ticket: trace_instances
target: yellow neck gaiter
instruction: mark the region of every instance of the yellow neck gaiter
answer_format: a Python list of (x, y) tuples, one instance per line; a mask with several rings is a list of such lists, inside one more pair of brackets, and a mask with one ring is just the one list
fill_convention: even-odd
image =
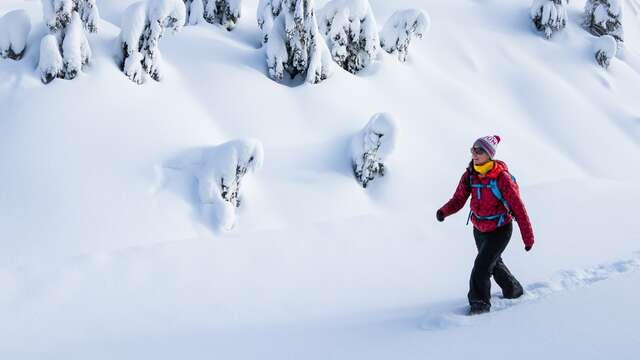
[(494, 161), (488, 161), (488, 162), (482, 165), (475, 165), (474, 163), (474, 168), (476, 172), (480, 173), (481, 175), (485, 175), (494, 168)]

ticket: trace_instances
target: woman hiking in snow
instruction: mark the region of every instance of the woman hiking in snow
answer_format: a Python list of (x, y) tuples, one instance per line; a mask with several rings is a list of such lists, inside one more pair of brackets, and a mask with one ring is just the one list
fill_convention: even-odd
[(518, 187), (504, 162), (493, 159), (501, 137), (495, 135), (478, 138), (471, 149), (472, 160), (461, 178), (453, 196), (436, 214), (437, 220), (441, 222), (447, 217), (454, 214), (463, 208), (469, 196), (472, 197), (470, 206), (471, 210), (469, 217), (474, 227), (473, 232), (478, 253), (470, 277), (470, 289), (468, 295), (470, 315), (488, 312), (491, 306), (490, 299), (491, 275), (500, 287), (505, 298), (512, 299), (522, 296), (523, 288), (503, 262), (501, 256), (511, 238), (513, 227), (512, 220), (517, 219), (524, 243), (526, 252), (530, 250), (535, 242), (531, 224), (524, 205), (520, 197)]

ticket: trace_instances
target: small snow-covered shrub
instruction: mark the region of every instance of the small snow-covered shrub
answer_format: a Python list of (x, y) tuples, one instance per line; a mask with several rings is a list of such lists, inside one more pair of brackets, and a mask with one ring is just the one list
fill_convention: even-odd
[(605, 35), (596, 39), (596, 47), (595, 58), (597, 63), (605, 69), (609, 67), (611, 59), (615, 57), (617, 52), (618, 45), (616, 40), (613, 36), (609, 35)]
[(204, 7), (204, 17), (207, 22), (221, 25), (229, 31), (235, 27), (241, 15), (241, 6), (242, 0), (205, 0)]
[(0, 58), (9, 58), (15, 60), (20, 60), (25, 53), (27, 39), (31, 30), (31, 22), (25, 10), (15, 10), (7, 13), (0, 17)]
[(368, 0), (331, 0), (319, 13), (319, 23), (320, 31), (324, 35), (333, 58), (340, 66), (351, 73), (355, 73), (365, 68), (375, 59), (380, 43), (376, 21)]
[(258, 4), (257, 15), (257, 20), (259, 28), (262, 32), (263, 38), (263, 43), (266, 43), (269, 35), (273, 27), (274, 22), (282, 10), (282, 6), (285, 0), (259, 0)]
[[(63, 66), (58, 74), (54, 77), (42, 75), (42, 79), (45, 84), (56, 78), (74, 79), (80, 70), (91, 61), (91, 48), (86, 36), (86, 32), (94, 33), (98, 31), (99, 13), (96, 0), (41, 0), (43, 8), (43, 15), (45, 23), (49, 29), (50, 33), (55, 35), (63, 61)], [(41, 45), (52, 45), (51, 40), (42, 40)], [(39, 55), (47, 57), (52, 55), (51, 48), (48, 53)], [(51, 58), (41, 59), (40, 63), (47, 63)]]
[(204, 20), (204, 2), (207, 0), (184, 0), (186, 15), (185, 25), (196, 25), (200, 23)]
[(566, 26), (567, 20), (567, 6), (568, 0), (534, 0), (531, 6), (530, 16), (534, 25), (538, 31), (544, 32), (547, 39), (551, 37), (553, 33), (561, 30)]
[(176, 32), (180, 30), (185, 22), (185, 7), (182, 0), (151, 0), (146, 5), (142, 2), (134, 3), (126, 9), (122, 19), (121, 31), (119, 38), (121, 53), (120, 66), (122, 71), (133, 81), (139, 84), (144, 83), (147, 74), (157, 81), (161, 80), (161, 56), (159, 48), (159, 42), (167, 29)]
[(241, 184), (245, 175), (250, 172), (254, 172), (262, 167), (264, 156), (262, 144), (258, 140), (249, 139), (247, 140), (236, 140), (221, 144), (205, 151), (203, 155), (202, 167), (196, 176), (198, 181), (198, 191), (201, 203), (206, 204), (213, 204), (217, 206), (219, 219), (221, 223), (221, 227), (227, 230), (231, 229), (235, 223), (235, 209), (241, 205)]
[(385, 170), (385, 166), (384, 162), (394, 149), (396, 140), (396, 127), (395, 122), (391, 115), (386, 113), (378, 113), (372, 117), (363, 130), (357, 133), (352, 140), (351, 145), (351, 154), (352, 166), (355, 177), (362, 186), (366, 188), (369, 182), (373, 180), (378, 176), (384, 176)]
[(71, 21), (67, 27), (65, 36), (62, 45), (62, 49), (64, 56), (63, 68), (61, 76), (66, 79), (74, 79), (85, 64), (86, 65), (91, 59), (91, 50), (82, 26), (82, 22), (78, 13), (74, 12)]
[(38, 69), (41, 75), (41, 79), (43, 83), (47, 84), (54, 80), (57, 77), (61, 76), (63, 68), (63, 61), (58, 42), (55, 36), (50, 33), (42, 38), (40, 46), (40, 55)]
[(393, 14), (386, 22), (380, 36), (382, 48), (386, 51), (391, 54), (397, 53), (399, 60), (403, 62), (407, 60), (409, 46), (414, 37), (421, 38), (428, 31), (430, 24), (430, 19), (427, 13), (421, 10), (413, 9), (398, 11)]
[(619, 42), (624, 42), (624, 34), (621, 21), (622, 19), (622, 8), (620, 0), (587, 0), (585, 7), (585, 12), (583, 22), (583, 26), (591, 33), (596, 36), (611, 35)]
[(276, 18), (266, 43), (267, 64), (270, 77), (277, 81), (283, 80), (285, 72), (293, 78), (299, 74), (305, 77), (307, 82), (316, 84), (331, 76), (333, 61), (330, 52), (318, 29), (314, 8), (314, 0), (282, 0), (282, 10)]

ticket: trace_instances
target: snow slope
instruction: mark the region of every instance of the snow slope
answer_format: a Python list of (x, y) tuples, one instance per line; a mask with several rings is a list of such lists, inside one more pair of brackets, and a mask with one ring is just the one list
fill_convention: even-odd
[[(428, 355), (461, 358), (468, 349), (498, 349), (490, 330), (509, 332), (513, 352), (524, 346), (530, 359), (539, 350), (588, 353), (588, 345), (628, 359), (637, 341), (635, 302), (637, 273), (516, 307), (445, 331), (426, 331), (422, 325), (431, 308), (463, 303), (475, 249), (464, 211), (441, 224), (435, 222), (435, 210), (450, 197), (469, 158), (468, 149), (477, 136), (498, 133), (504, 139), (497, 152), (517, 177), (538, 240), (531, 253), (525, 253), (517, 230), (504, 260), (525, 285), (549, 279), (561, 269), (581, 269), (628, 256), (640, 248), (636, 211), (640, 156), (640, 2), (624, 0), (626, 50), (605, 72), (593, 60), (595, 39), (578, 26), (584, 1), (571, 1), (567, 28), (548, 41), (531, 29), (528, 1), (491, 0), (423, 1), (370, 1), (380, 27), (395, 10), (418, 6), (431, 14), (431, 30), (422, 41), (413, 41), (407, 63), (399, 63), (395, 57), (382, 52), (373, 67), (355, 76), (341, 70), (323, 84), (274, 83), (268, 78), (253, 1), (245, 1), (242, 18), (232, 33), (208, 24), (188, 27), (161, 40), (165, 79), (138, 87), (120, 72), (115, 60), (121, 13), (133, 0), (98, 0), (102, 19), (98, 35), (89, 35), (94, 63), (74, 80), (41, 85), (37, 70), (39, 42), (45, 31), (38, 1), (3, 0), (0, 14), (24, 7), (32, 18), (32, 31), (23, 61), (0, 60), (0, 318), (0, 353), (13, 358), (201, 358), (212, 354), (228, 358), (423, 358)], [(236, 228), (230, 233), (217, 232), (211, 215), (200, 211), (193, 175), (194, 152), (229, 140), (249, 137), (261, 140), (265, 150), (264, 167), (243, 184), (244, 199)], [(363, 191), (352, 177), (348, 149), (351, 138), (376, 112), (392, 113), (398, 124), (398, 141), (385, 175)], [(611, 318), (598, 314), (603, 302), (611, 312)], [(608, 321), (617, 321), (619, 332), (607, 331)]]

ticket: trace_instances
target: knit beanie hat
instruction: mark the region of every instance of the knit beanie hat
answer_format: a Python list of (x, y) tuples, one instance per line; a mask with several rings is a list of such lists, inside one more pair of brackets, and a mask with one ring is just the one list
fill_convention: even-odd
[(497, 135), (487, 136), (478, 139), (474, 142), (473, 147), (479, 147), (485, 150), (485, 151), (493, 161), (493, 159), (497, 150), (497, 146), (502, 139)]

